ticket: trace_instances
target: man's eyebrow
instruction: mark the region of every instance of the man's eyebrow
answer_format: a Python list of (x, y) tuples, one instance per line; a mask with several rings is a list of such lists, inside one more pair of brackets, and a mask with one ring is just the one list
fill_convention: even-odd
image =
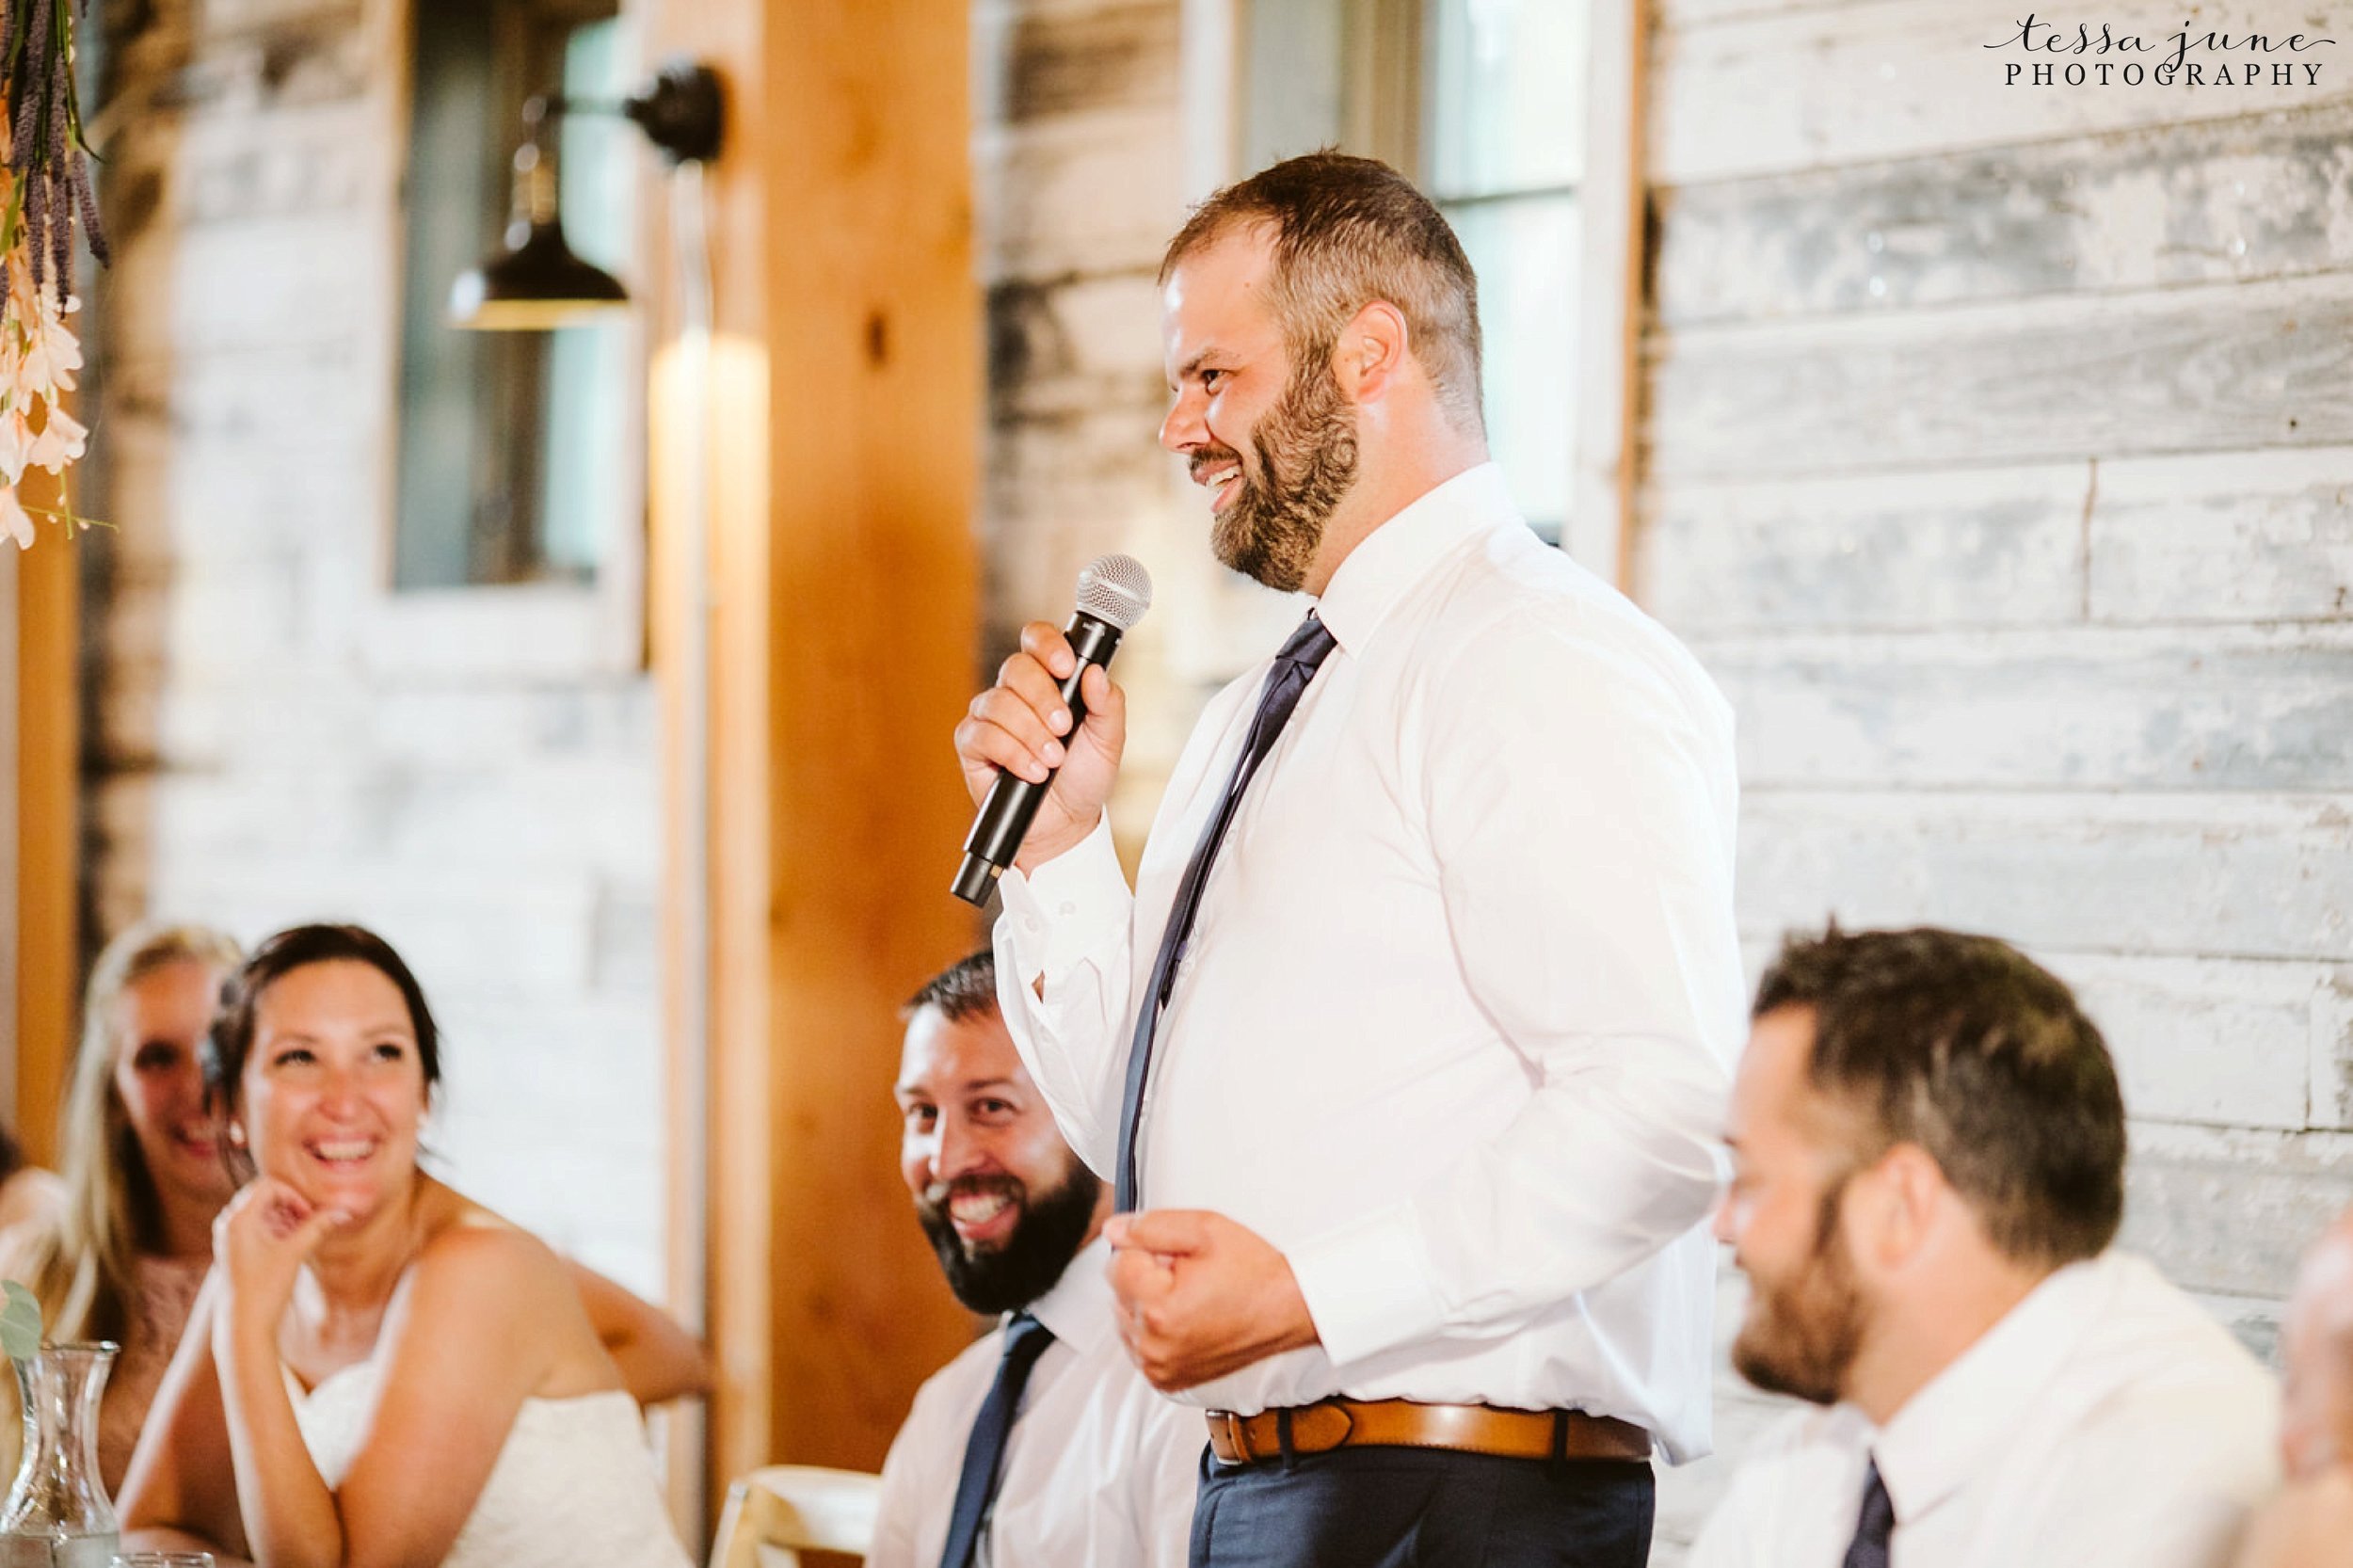
[(1009, 1077), (996, 1077), (967, 1081), (962, 1087), (965, 1093), (977, 1093), (988, 1089), (1016, 1087), (1015, 1080)]
[(1224, 350), (1220, 345), (1213, 344), (1200, 349), (1181, 365), (1177, 372), (1177, 380), (1181, 382), (1196, 374), (1209, 359), (1224, 357)]

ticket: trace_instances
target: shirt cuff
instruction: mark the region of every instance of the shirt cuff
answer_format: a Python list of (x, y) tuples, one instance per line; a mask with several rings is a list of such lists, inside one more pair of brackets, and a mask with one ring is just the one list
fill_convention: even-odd
[(1133, 900), (1114, 848), (1107, 812), (1083, 840), (1028, 874), (1010, 867), (998, 879), (1001, 906), (1000, 930), (1005, 935), (1023, 984), (1042, 977), (1049, 988), (1099, 949), (1107, 932), (1125, 932)]
[(1286, 1254), (1326, 1355), (1335, 1368), (1343, 1368), (1389, 1349), (1433, 1337), (1445, 1324), (1444, 1306), (1431, 1284), (1431, 1264), (1409, 1203), (1400, 1203), (1350, 1223)]

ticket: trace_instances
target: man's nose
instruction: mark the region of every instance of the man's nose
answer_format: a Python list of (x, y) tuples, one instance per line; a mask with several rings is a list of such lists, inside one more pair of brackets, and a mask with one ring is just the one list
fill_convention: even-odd
[(975, 1168), (983, 1158), (982, 1141), (962, 1118), (943, 1117), (939, 1125), (936, 1143), (932, 1159), (935, 1180), (952, 1181)]
[(1180, 456), (1207, 442), (1207, 432), (1204, 418), (1205, 401), (1194, 389), (1188, 389), (1178, 393), (1160, 428), (1159, 439), (1164, 448)]

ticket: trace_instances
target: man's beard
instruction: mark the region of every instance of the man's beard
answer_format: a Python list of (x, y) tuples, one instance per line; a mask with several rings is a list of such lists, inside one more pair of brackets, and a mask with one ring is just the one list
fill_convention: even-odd
[(1730, 1354), (1735, 1368), (1758, 1388), (1826, 1405), (1839, 1401), (1862, 1344), (1865, 1323), (1865, 1306), (1854, 1284), (1852, 1261), (1836, 1224), (1845, 1184), (1843, 1179), (1826, 1194), (1821, 1204), (1812, 1255), (1785, 1280), (1772, 1284), (1751, 1274), (1753, 1297)]
[(1358, 460), (1354, 410), (1339, 388), (1327, 354), (1320, 363), (1304, 363), (1250, 434), (1257, 468), (1253, 473), (1229, 448), (1195, 454), (1192, 465), (1196, 473), (1228, 460), (1237, 466), (1239, 487), (1232, 502), (1213, 519), (1211, 544), (1221, 563), (1277, 591), (1295, 592), (1304, 585), (1329, 520), (1357, 477)]
[[(1058, 1281), (1085, 1240), (1102, 1190), (1099, 1178), (1074, 1156), (1063, 1182), (1032, 1196), (1022, 1183), (1010, 1176), (966, 1178), (935, 1186), (917, 1201), (917, 1213), (956, 1298), (971, 1312), (992, 1315), (1022, 1308), (1046, 1293)], [(1020, 1211), (1014, 1229), (1000, 1246), (977, 1252), (968, 1252), (948, 1214), (953, 1195), (975, 1192), (1003, 1192)]]

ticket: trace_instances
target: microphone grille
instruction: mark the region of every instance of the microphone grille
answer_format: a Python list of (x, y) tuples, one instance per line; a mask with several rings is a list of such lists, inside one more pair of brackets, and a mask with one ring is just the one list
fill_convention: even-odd
[(1140, 562), (1128, 554), (1113, 552), (1097, 557), (1080, 572), (1077, 584), (1077, 609), (1125, 632), (1141, 619), (1150, 605), (1152, 590), (1149, 574)]

